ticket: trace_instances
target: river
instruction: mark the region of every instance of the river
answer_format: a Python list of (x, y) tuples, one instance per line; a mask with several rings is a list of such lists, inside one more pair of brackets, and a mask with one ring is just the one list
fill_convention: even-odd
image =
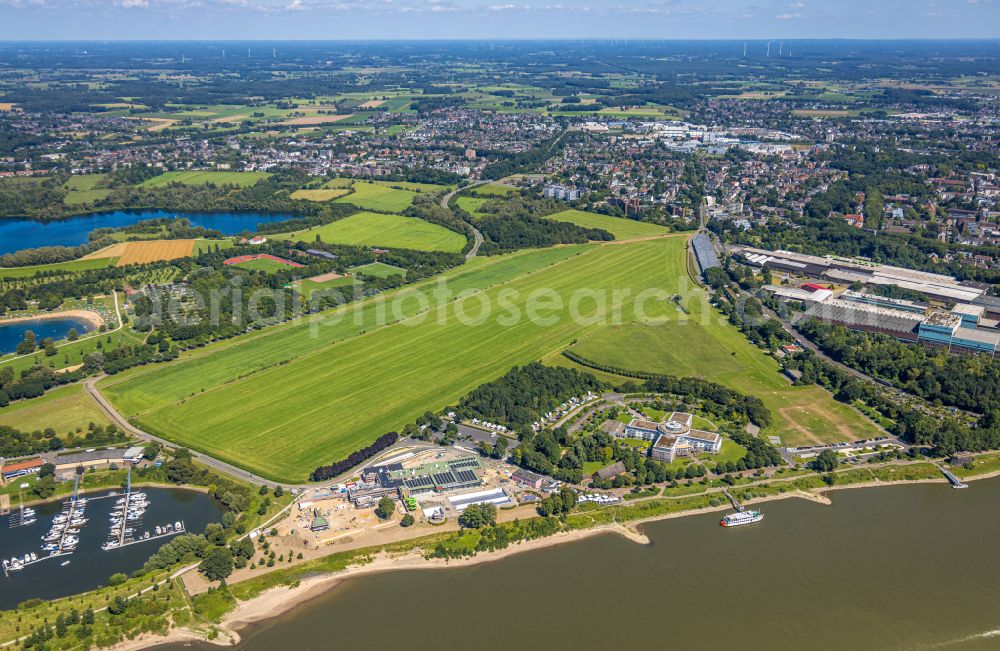
[(0, 254), (11, 253), (24, 249), (51, 246), (76, 246), (87, 243), (90, 231), (100, 228), (118, 228), (149, 219), (180, 217), (190, 220), (192, 225), (221, 231), (224, 235), (232, 235), (245, 231), (255, 231), (258, 224), (292, 219), (292, 215), (271, 214), (251, 212), (181, 212), (159, 211), (115, 211), (74, 217), (44, 222), (22, 219), (0, 219)]
[(35, 319), (5, 323), (0, 323), (0, 355), (8, 354), (15, 351), (19, 343), (24, 339), (25, 333), (29, 330), (35, 334), (38, 341), (50, 337), (56, 341), (66, 339), (70, 330), (76, 329), (80, 336), (94, 329), (92, 324), (85, 319), (67, 317), (55, 318)]
[[(394, 572), (355, 578), (284, 616), (242, 631), (244, 642), (237, 648), (256, 651), (290, 647), (302, 651), (342, 648), (406, 649), (412, 651), (639, 648), (750, 649), (995, 649), (1000, 647), (1000, 560), (996, 557), (1000, 528), (996, 507), (1000, 499), (1000, 478), (973, 483), (967, 491), (931, 484), (832, 492), (832, 507), (794, 499), (764, 504), (765, 522), (735, 530), (718, 527), (718, 513), (649, 523), (642, 528), (654, 543), (644, 547), (611, 534), (512, 556), (496, 562), (450, 569)], [(158, 651), (178, 651), (192, 647), (164, 645)]]
[[(145, 542), (106, 552), (100, 546), (106, 542), (109, 529), (109, 516), (116, 500), (112, 498), (94, 499), (97, 495), (86, 495), (89, 499), (84, 516), (89, 520), (81, 529), (78, 546), (72, 555), (44, 560), (12, 574), (6, 579), (0, 570), (0, 610), (12, 609), (28, 598), (52, 599), (91, 590), (100, 585), (107, 585), (108, 577), (117, 572), (130, 573), (141, 567), (149, 556), (171, 538)], [(188, 531), (201, 533), (209, 522), (219, 522), (224, 508), (205, 493), (180, 489), (156, 489), (136, 488), (146, 494), (151, 503), (144, 516), (140, 531), (154, 531), (157, 526), (182, 520)], [(37, 523), (23, 527), (9, 528), (8, 516), (0, 516), (0, 558), (5, 559), (33, 552), (42, 558), (41, 539), (49, 530), (53, 518), (62, 509), (63, 499), (36, 506)], [(60, 565), (65, 559), (71, 562), (65, 566)]]

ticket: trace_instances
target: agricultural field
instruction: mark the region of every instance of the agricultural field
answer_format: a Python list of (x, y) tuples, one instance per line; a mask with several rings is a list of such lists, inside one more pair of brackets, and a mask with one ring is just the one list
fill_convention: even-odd
[(318, 236), (322, 242), (360, 246), (377, 246), (432, 251), (461, 251), (467, 242), (465, 236), (440, 226), (416, 218), (390, 214), (360, 212), (328, 224), (301, 231), (273, 236), (273, 239), (282, 239), (294, 241), (313, 242)]
[(170, 260), (192, 256), (195, 242), (192, 238), (182, 240), (157, 240), (128, 242), (118, 246), (123, 246), (117, 265), (122, 266), (147, 263), (164, 260)]
[(64, 187), (69, 191), (62, 202), (67, 205), (79, 205), (88, 204), (103, 199), (109, 195), (112, 190), (105, 188), (98, 188), (97, 185), (107, 177), (103, 174), (88, 174), (84, 175), (77, 175), (71, 176)]
[(379, 262), (372, 263), (351, 268), (352, 273), (369, 276), (385, 278), (394, 275), (406, 275), (406, 270), (395, 266)]
[[(168, 366), (133, 370), (102, 381), (102, 390), (119, 408), (143, 428), (278, 480), (302, 481), (315, 466), (341, 458), (389, 430), (397, 429), (425, 411), (444, 407), (484, 381), (494, 379), (514, 365), (527, 363), (559, 350), (595, 327), (595, 320), (569, 319), (569, 307), (544, 308), (534, 320), (526, 317), (525, 302), (529, 294), (544, 287), (565, 300), (582, 287), (609, 292), (614, 288), (627, 289), (634, 295), (651, 286), (670, 288), (678, 284), (685, 243), (683, 238), (666, 238), (620, 246), (578, 245), (480, 259), (444, 275), (454, 296), (464, 292), (460, 301), (440, 296), (437, 278), (355, 305), (344, 306), (304, 323), (268, 329), (233, 342), (194, 351)], [(495, 306), (502, 291), (522, 316), (511, 324), (509, 307), (486, 311), (484, 300)], [(650, 300), (644, 307), (650, 318), (662, 317), (674, 308), (661, 300)], [(625, 322), (635, 317), (631, 301), (620, 309)]]
[[(365, 210), (371, 210), (381, 212), (401, 212), (410, 206), (417, 193), (412, 191), (392, 188), (385, 185), (363, 181), (352, 181), (350, 187), (354, 188), (351, 194), (335, 199), (339, 203), (349, 203)], [(336, 181), (343, 181), (341, 178)]]
[(214, 184), (218, 186), (227, 185), (236, 185), (242, 187), (249, 187), (261, 180), (269, 177), (270, 173), (262, 172), (238, 172), (226, 171), (195, 170), (191, 171), (176, 171), (168, 172), (144, 181), (140, 186), (147, 187), (154, 187), (166, 185), (172, 183), (181, 183), (187, 185), (197, 185)]
[(662, 226), (634, 220), (603, 215), (577, 210), (567, 210), (555, 214), (547, 215), (545, 219), (572, 223), (585, 228), (598, 228), (608, 231), (618, 240), (652, 237), (669, 233), (669, 230)]
[(31, 432), (52, 428), (59, 434), (65, 434), (79, 429), (85, 431), (90, 423), (106, 425), (110, 422), (94, 400), (85, 391), (81, 382), (52, 389), (41, 397), (17, 402), (0, 409), (0, 426), (12, 427), (21, 431)]

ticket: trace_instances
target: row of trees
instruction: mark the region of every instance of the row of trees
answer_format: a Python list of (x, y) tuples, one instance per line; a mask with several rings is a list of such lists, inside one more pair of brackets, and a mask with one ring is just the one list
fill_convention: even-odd
[(398, 439), (398, 432), (390, 432), (381, 436), (372, 444), (353, 453), (344, 459), (325, 466), (320, 466), (313, 471), (310, 477), (312, 481), (324, 481), (335, 477), (357, 466), (381, 451), (395, 443)]

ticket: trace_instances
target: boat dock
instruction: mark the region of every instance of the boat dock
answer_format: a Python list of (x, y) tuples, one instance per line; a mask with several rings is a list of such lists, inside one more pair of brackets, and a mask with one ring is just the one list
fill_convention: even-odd
[(144, 515), (149, 504), (144, 493), (133, 493), (131, 489), (131, 469), (129, 469), (124, 495), (120, 495), (117, 504), (111, 511), (111, 522), (107, 541), (102, 547), (102, 551), (110, 551), (131, 545), (164, 538), (186, 532), (186, 527), (182, 521), (158, 526), (152, 531), (139, 532), (138, 530), (142, 525)]
[(729, 499), (735, 509), (739, 512), (744, 512), (745, 508), (725, 487), (722, 491), (725, 496)]
[(948, 480), (951, 484), (953, 488), (958, 489), (963, 489), (969, 486), (965, 483), (964, 483), (958, 478), (950, 471), (939, 465), (939, 469), (942, 473)]

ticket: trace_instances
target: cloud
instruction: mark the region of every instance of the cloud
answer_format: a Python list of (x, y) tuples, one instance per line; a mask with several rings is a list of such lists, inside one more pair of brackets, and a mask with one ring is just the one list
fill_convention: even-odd
[(802, 13), (783, 13), (775, 16), (776, 20), (782, 20), (784, 21), (797, 19), (802, 18)]
[(122, 0), (121, 6), (127, 9), (132, 8), (149, 8), (149, 0)]

